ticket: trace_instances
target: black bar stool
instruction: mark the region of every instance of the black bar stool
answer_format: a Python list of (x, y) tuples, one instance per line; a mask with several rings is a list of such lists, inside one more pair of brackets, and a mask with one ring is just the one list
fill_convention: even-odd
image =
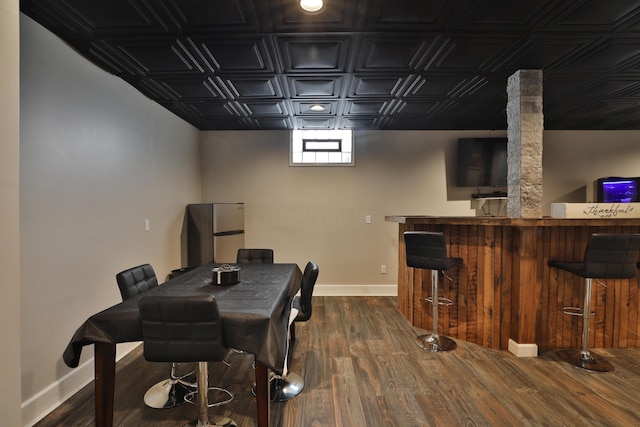
[(591, 308), (592, 288), (592, 279), (628, 279), (635, 276), (640, 248), (640, 234), (592, 234), (588, 242), (584, 255), (584, 262), (569, 262), (554, 260), (549, 260), (547, 265), (572, 273), (585, 279), (585, 293), (583, 307), (563, 307), (564, 314), (583, 316), (582, 331), (582, 350), (562, 350), (557, 353), (563, 360), (576, 366), (590, 371), (603, 372), (613, 371), (614, 368), (611, 363), (589, 351), (589, 338), (590, 320), (593, 313)]
[[(165, 409), (172, 408), (185, 402), (185, 396), (190, 393), (196, 390), (197, 385), (189, 380), (194, 375), (195, 371), (193, 370), (182, 375), (177, 374), (180, 363), (172, 362), (170, 370), (169, 377), (158, 382), (148, 389), (144, 396), (144, 401), (147, 406), (157, 409)], [(127, 300), (158, 286), (158, 281), (153, 267), (149, 264), (145, 264), (133, 267), (116, 274), (116, 279), (123, 301)]]
[[(292, 302), (292, 306), (289, 321), (289, 331), (287, 339), (287, 350), (286, 350), (283, 374), (279, 375), (272, 373), (270, 380), (270, 391), (271, 401), (276, 402), (282, 402), (291, 399), (299, 394), (304, 389), (304, 378), (299, 374), (288, 371), (288, 359), (291, 341), (295, 341), (295, 322), (307, 322), (311, 318), (312, 312), (312, 302), (313, 292), (319, 272), (319, 267), (315, 262), (309, 261), (306, 266), (302, 278), (300, 292), (300, 296), (295, 296)], [(256, 395), (255, 385), (252, 389), (252, 395)]]
[[(149, 361), (160, 362), (198, 362), (197, 390), (185, 397), (188, 401), (197, 400), (198, 412), (197, 419), (184, 425), (201, 427), (218, 426), (238, 426), (233, 420), (224, 416), (208, 416), (208, 408), (231, 402), (234, 396), (232, 392), (220, 387), (208, 387), (208, 361), (223, 361), (227, 353), (223, 340), (222, 324), (216, 300), (211, 294), (179, 297), (169, 296), (144, 296), (138, 302), (142, 324), (144, 357)], [(214, 403), (209, 403), (209, 394), (211, 390), (218, 392), (223, 397)]]
[(462, 264), (463, 260), (459, 258), (452, 258), (447, 256), (446, 242), (443, 234), (438, 232), (426, 232), (414, 231), (404, 233), (407, 266), (411, 267), (431, 270), (432, 278), (432, 295), (426, 299), (432, 306), (433, 329), (431, 334), (426, 334), (416, 337), (417, 345), (424, 349), (436, 352), (452, 350), (456, 348), (456, 343), (451, 338), (438, 334), (438, 305), (453, 305), (452, 300), (438, 296), (438, 272), (447, 270), (456, 265)]

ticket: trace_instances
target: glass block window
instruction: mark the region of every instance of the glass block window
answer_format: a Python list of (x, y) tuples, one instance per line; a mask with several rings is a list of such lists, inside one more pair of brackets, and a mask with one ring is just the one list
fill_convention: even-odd
[(355, 165), (353, 151), (353, 136), (351, 130), (293, 130), (291, 135), (290, 160), (290, 166), (351, 166)]

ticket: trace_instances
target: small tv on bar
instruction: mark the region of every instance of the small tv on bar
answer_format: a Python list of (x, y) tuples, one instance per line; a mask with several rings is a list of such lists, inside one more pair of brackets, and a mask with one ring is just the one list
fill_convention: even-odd
[(459, 187), (494, 187), (507, 186), (507, 138), (458, 138), (457, 176), (456, 185)]
[(595, 183), (595, 189), (594, 193), (596, 197), (596, 202), (603, 203), (625, 203), (640, 202), (640, 197), (639, 191), (640, 187), (640, 178), (636, 177), (627, 178), (623, 177), (608, 177), (597, 179)]

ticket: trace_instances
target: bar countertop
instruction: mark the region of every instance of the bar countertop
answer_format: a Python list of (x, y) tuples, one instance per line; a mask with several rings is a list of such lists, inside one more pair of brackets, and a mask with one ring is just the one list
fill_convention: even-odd
[(420, 215), (389, 215), (385, 217), (385, 221), (403, 224), (413, 223), (414, 224), (440, 224), (463, 225), (477, 225), (527, 227), (570, 226), (617, 226), (640, 225), (640, 218), (594, 218), (576, 219), (547, 217), (537, 218), (484, 217), (464, 216), (442, 216)]

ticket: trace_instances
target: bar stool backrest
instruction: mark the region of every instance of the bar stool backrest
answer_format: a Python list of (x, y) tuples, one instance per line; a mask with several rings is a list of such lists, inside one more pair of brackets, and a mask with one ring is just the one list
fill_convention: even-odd
[(237, 263), (241, 264), (254, 263), (266, 263), (270, 264), (274, 262), (274, 253), (272, 249), (258, 249), (242, 248), (237, 250)]
[(227, 352), (224, 344), (221, 320), (216, 300), (212, 295), (200, 295), (179, 297), (171, 296), (150, 296), (142, 296), (138, 303), (142, 323), (144, 356), (147, 361), (162, 362), (185, 362), (218, 361), (223, 360)]
[(313, 291), (319, 272), (318, 266), (314, 261), (309, 261), (306, 266), (303, 275), (301, 285), (301, 295), (294, 300), (294, 307), (299, 311), (294, 321), (299, 322), (304, 322), (310, 319), (312, 312), (312, 301)]
[(591, 236), (584, 254), (584, 270), (581, 276), (586, 278), (617, 279), (622, 279), (631, 278), (635, 276), (637, 269), (638, 258), (640, 250), (640, 234), (596, 234)]
[(413, 231), (404, 233), (407, 266), (417, 268), (442, 271), (448, 269), (454, 265), (462, 263), (462, 258), (451, 258), (447, 257), (447, 251), (445, 239), (443, 233), (437, 232), (427, 232)]
[(154, 287), (158, 286), (158, 282), (153, 267), (149, 264), (144, 264), (122, 271), (116, 275), (116, 279), (123, 301), (141, 294)]

